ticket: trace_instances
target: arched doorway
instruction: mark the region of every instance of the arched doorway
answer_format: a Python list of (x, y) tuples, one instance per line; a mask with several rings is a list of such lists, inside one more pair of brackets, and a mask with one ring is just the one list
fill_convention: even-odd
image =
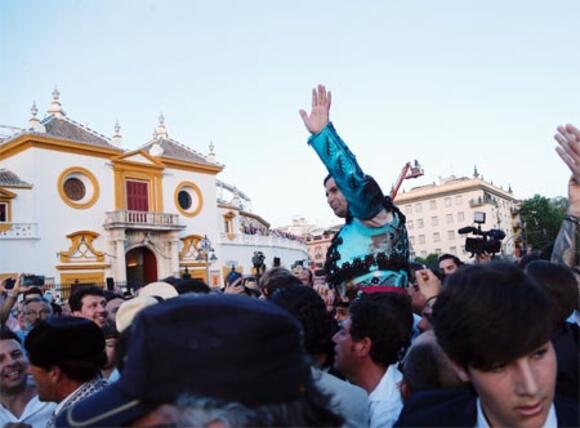
[(133, 285), (137, 286), (141, 286), (152, 282), (157, 281), (157, 261), (154, 253), (146, 247), (138, 247), (129, 251), (126, 255), (126, 264), (127, 282), (129, 286)]

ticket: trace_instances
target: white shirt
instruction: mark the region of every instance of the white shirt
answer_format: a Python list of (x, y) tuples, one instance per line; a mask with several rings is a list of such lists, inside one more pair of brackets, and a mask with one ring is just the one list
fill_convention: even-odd
[(41, 402), (38, 398), (38, 396), (34, 396), (27, 404), (20, 418), (18, 418), (10, 412), (7, 408), (0, 404), (0, 426), (3, 426), (8, 423), (22, 423), (31, 425), (34, 428), (45, 428), (46, 424), (51, 416), (56, 406), (56, 403)]
[(330, 407), (344, 418), (343, 427), (367, 427), (369, 423), (369, 401), (368, 396), (365, 390), (342, 380), (317, 368), (312, 367), (311, 370), (315, 384), (322, 392), (331, 397)]
[(370, 409), (369, 407), (370, 417), (370, 428), (387, 428), (392, 427), (397, 420), (399, 416), (403, 406), (400, 390), (400, 386), (402, 381), (402, 374), (397, 368), (395, 364), (389, 366), (379, 383), (369, 395)]
[[(484, 414), (481, 405), (479, 397), (478, 397), (476, 402), (477, 404), (477, 415), (476, 428), (490, 428), (490, 427)], [(552, 403), (549, 410), (548, 416), (542, 428), (556, 428), (558, 427), (554, 404)]]

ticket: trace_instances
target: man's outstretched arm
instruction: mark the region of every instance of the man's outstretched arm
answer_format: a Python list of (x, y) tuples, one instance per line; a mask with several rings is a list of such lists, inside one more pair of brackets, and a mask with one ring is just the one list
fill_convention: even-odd
[(567, 125), (558, 127), (558, 133), (554, 136), (559, 145), (556, 149), (559, 156), (569, 168), (572, 174), (568, 187), (568, 191), (569, 207), (555, 242), (551, 258), (552, 262), (573, 268), (578, 273), (580, 273), (580, 211), (580, 130), (571, 125)]
[(310, 115), (305, 110), (300, 110), (300, 114), (308, 131), (312, 134), (308, 142), (314, 149), (344, 195), (349, 205), (349, 210), (354, 217), (364, 221), (373, 219), (379, 215), (384, 214), (384, 208), (383, 204), (384, 196), (380, 188), (373, 178), (365, 175), (358, 164), (354, 155), (336, 132), (329, 120), (329, 112), (331, 104), (331, 94), (322, 84), (312, 91), (312, 106)]

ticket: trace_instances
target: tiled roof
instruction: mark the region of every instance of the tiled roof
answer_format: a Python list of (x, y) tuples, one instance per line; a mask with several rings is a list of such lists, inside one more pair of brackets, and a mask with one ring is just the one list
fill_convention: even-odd
[(0, 171), (0, 186), (14, 187), (18, 187), (27, 188), (32, 187), (32, 185), (26, 182), (21, 180), (17, 175), (8, 169), (2, 168)]
[(25, 129), (2, 140), (0, 136), (0, 145), (5, 144), (24, 134), (30, 134), (54, 137), (82, 144), (116, 150), (123, 152), (124, 150), (112, 144), (107, 137), (65, 116), (57, 117), (53, 115), (48, 116), (40, 122), (45, 128), (47, 132), (38, 132), (31, 129)]
[(199, 164), (212, 165), (217, 165), (217, 164), (209, 161), (200, 153), (174, 140), (166, 138), (159, 139), (154, 139), (145, 144), (141, 148), (147, 151), (155, 144), (158, 144), (163, 150), (162, 156), (165, 157), (180, 160), (194, 162)]
[(77, 142), (106, 148), (122, 150), (110, 143), (109, 139), (105, 136), (85, 126), (66, 117), (49, 116), (41, 122), (46, 127), (46, 134), (52, 136)]

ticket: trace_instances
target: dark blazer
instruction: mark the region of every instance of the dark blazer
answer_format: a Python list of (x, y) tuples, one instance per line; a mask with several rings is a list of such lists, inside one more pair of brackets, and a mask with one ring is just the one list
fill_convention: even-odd
[[(436, 426), (447, 427), (475, 427), (477, 420), (477, 409), (476, 402), (477, 396), (471, 388), (454, 388), (417, 392), (406, 402), (397, 422), (394, 427), (432, 427)], [(567, 398), (557, 397), (554, 401), (558, 427), (580, 427), (580, 411), (577, 403)]]

